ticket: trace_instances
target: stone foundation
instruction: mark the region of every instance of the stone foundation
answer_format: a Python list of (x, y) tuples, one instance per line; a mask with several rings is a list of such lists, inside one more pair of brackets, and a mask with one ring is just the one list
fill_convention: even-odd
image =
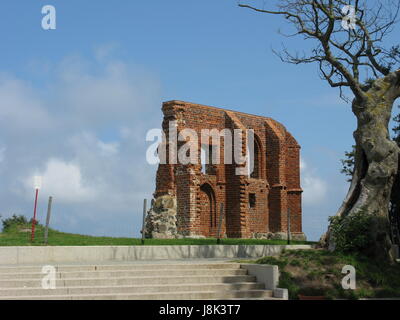
[(145, 228), (145, 237), (150, 238), (169, 239), (178, 237), (177, 228), (177, 207), (176, 198), (172, 196), (168, 195), (164, 195), (159, 197), (152, 202), (152, 208), (148, 212), (146, 219)]
[[(287, 233), (285, 232), (279, 232), (273, 233), (269, 232), (271, 233), (254, 233), (252, 234), (252, 238), (256, 239), (260, 239), (279, 240), (287, 240)], [(307, 241), (306, 235), (303, 233), (291, 233), (291, 235), (290, 239), (296, 241)]]

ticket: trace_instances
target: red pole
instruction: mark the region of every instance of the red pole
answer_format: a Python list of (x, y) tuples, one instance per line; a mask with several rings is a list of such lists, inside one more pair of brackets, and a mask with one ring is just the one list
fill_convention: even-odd
[(34, 240), (35, 229), (36, 219), (36, 213), (37, 207), (38, 193), (39, 189), (36, 189), (35, 201), (34, 208), (34, 215), (32, 223), (31, 241), (32, 243)]

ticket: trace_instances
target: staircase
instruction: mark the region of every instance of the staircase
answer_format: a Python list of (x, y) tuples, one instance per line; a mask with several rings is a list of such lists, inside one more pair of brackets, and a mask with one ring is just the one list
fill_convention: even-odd
[(240, 264), (234, 263), (216, 262), (212, 263), (175, 263), (171, 264), (157, 263), (93, 265), (63, 265), (55, 266), (56, 273), (55, 289), (42, 289), (42, 279), (47, 275), (42, 273), (42, 266), (30, 266), (0, 267), (0, 300), (199, 300), (214, 299), (218, 300), (233, 299), (273, 299), (271, 290), (264, 290), (264, 284), (256, 283), (256, 278), (247, 274), (246, 270), (240, 268)]

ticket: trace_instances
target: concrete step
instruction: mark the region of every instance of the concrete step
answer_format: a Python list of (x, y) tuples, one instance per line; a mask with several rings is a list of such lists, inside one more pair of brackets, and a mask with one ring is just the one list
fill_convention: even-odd
[(80, 287), (70, 287), (58, 288), (50, 290), (46, 290), (41, 288), (18, 288), (0, 289), (0, 298), (8, 296), (33, 296), (66, 295), (104, 294), (114, 294), (118, 293), (122, 294), (133, 293), (168, 293), (194, 291), (217, 291), (260, 290), (264, 289), (264, 285), (260, 283), (250, 282), (239, 282), (237, 283), (196, 283), (186, 284), (150, 285), (120, 286), (102, 286)]
[(149, 263), (129, 263), (73, 265), (56, 265), (56, 289), (46, 290), (42, 288), (42, 279), (47, 275), (42, 273), (42, 266), (7, 266), (0, 267), (0, 300), (166, 300), (217, 299), (274, 299), (272, 291), (264, 289), (264, 284), (256, 282), (256, 277), (248, 275), (248, 270), (240, 268), (240, 263), (190, 263)]
[[(179, 284), (202, 283), (224, 283), (247, 282), (255, 282), (256, 280), (255, 276), (244, 275), (222, 276), (199, 275), (191, 276), (159, 276), (158, 274), (154, 276), (138, 277), (94, 278), (60, 279), (56, 280), (56, 287), (58, 288), (62, 287), (83, 286), (110, 286), (133, 285), (148, 285)], [(15, 279), (13, 280), (0, 280), (0, 288), (41, 288), (41, 279)]]
[[(207, 269), (240, 269), (240, 264), (236, 263), (191, 263), (169, 264), (145, 264), (139, 263), (137, 264), (116, 264), (104, 265), (100, 264), (86, 265), (54, 265), (55, 269), (59, 272), (88, 271), (100, 271), (123, 270), (135, 271), (136, 270), (169, 270), (174, 269), (178, 270)], [(5, 267), (0, 266), (0, 274), (11, 273), (41, 273), (42, 265), (38, 266), (9, 266)]]
[[(56, 272), (56, 279), (95, 278), (139, 277), (140, 276), (145, 277), (154, 275), (155, 270), (136, 269), (135, 271), (127, 270), (94, 271), (82, 271), (60, 272)], [(221, 276), (246, 275), (247, 271), (243, 269), (195, 269), (167, 269), (157, 270), (157, 275), (159, 276), (163, 275), (170, 276), (200, 275)], [(0, 273), (0, 280), (34, 279), (41, 279), (46, 275), (42, 273), (23, 273)]]
[(127, 294), (123, 293), (115, 294), (90, 294), (58, 295), (28, 296), (4, 296), (0, 298), (3, 300), (219, 300), (245, 298), (272, 299), (272, 292), (268, 290), (233, 290), (229, 291), (197, 291), (166, 293), (131, 293)]

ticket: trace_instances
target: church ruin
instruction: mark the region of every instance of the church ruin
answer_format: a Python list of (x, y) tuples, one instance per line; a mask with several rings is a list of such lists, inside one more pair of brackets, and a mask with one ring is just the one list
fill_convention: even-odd
[[(238, 175), (236, 169), (243, 164), (214, 163), (211, 158), (215, 147), (212, 140), (205, 144), (203, 140), (197, 143), (199, 164), (169, 163), (170, 150), (166, 155), (167, 162), (159, 164), (156, 180), (156, 188), (152, 205), (146, 219), (145, 233), (147, 238), (216, 237), (219, 229), (221, 237), (238, 238), (255, 238), (286, 239), (288, 227), (288, 210), (290, 210), (290, 223), (291, 239), (306, 239), (302, 230), (302, 216), (300, 176), (300, 146), (283, 125), (270, 118), (176, 100), (163, 103), (162, 109), (164, 116), (162, 128), (165, 135), (164, 147), (169, 145), (169, 124), (174, 121), (178, 133), (189, 127), (200, 136), (202, 129), (216, 129), (220, 131), (226, 129), (230, 131), (252, 129), (254, 133), (253, 165), (251, 173), (242, 172)], [(239, 146), (246, 153), (246, 142)], [(224, 138), (221, 139), (220, 149), (224, 147)], [(222, 158), (226, 156), (223, 150), (219, 150)], [(209, 161), (204, 161), (204, 153)]]

